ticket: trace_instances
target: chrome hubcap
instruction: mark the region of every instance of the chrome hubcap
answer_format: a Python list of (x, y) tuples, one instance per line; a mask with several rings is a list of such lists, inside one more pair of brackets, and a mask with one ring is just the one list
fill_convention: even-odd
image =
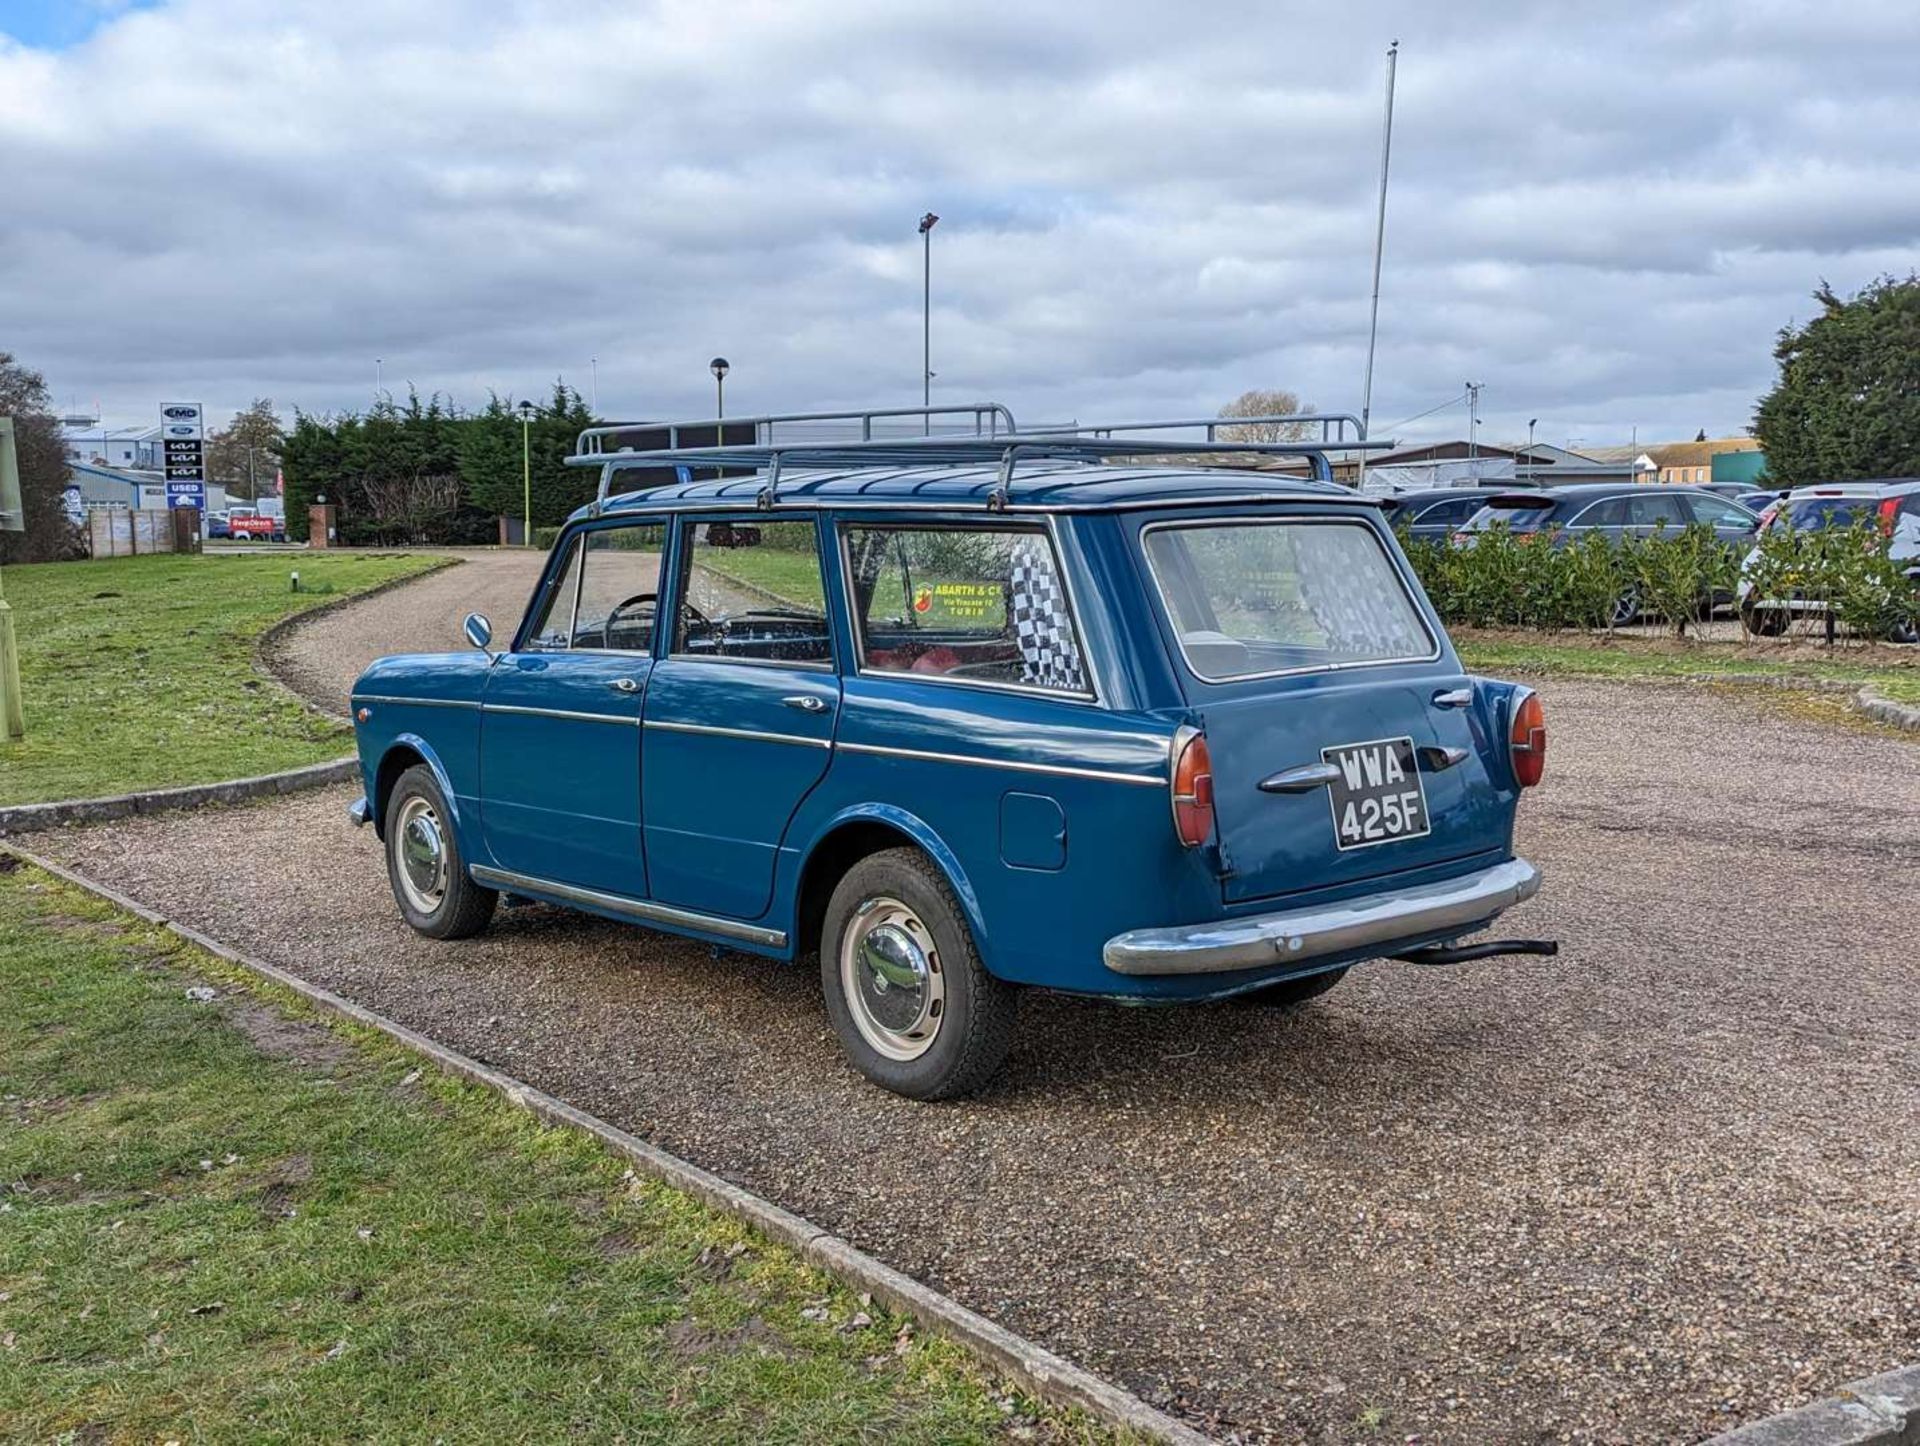
[(907, 906), (892, 898), (876, 898), (861, 905), (841, 942), (840, 959), (841, 985), (856, 1027), (869, 1045), (888, 1058), (902, 1062), (924, 1054), (937, 1036), (944, 1014), (944, 980), (939, 957), (929, 930)]
[(415, 796), (404, 802), (397, 823), (394, 844), (399, 865), (397, 875), (408, 902), (421, 913), (430, 914), (436, 911), (445, 896), (447, 879), (447, 851), (442, 825), (432, 804), (425, 797)]

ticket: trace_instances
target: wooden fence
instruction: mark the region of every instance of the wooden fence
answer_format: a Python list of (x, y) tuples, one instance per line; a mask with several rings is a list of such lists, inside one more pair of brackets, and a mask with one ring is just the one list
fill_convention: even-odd
[(194, 509), (132, 510), (117, 508), (98, 508), (88, 512), (87, 533), (91, 556), (102, 558), (174, 552), (199, 552), (201, 548), (198, 511)]

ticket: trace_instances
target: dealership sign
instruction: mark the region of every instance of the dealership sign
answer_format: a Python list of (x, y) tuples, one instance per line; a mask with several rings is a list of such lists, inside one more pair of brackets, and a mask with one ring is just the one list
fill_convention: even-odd
[(201, 403), (167, 403), (161, 407), (161, 427), (164, 455), (164, 470), (170, 505), (205, 507), (204, 415)]

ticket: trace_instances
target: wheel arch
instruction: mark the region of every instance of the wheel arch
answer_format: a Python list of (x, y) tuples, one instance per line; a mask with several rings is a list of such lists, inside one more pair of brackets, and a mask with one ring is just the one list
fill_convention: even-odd
[(793, 950), (795, 958), (818, 949), (828, 902), (840, 879), (860, 860), (875, 853), (903, 846), (915, 847), (932, 860), (959, 901), (982, 962), (992, 971), (989, 937), (984, 926), (979, 899), (958, 858), (930, 825), (910, 812), (891, 805), (869, 804), (847, 809), (830, 821), (807, 849), (795, 895)]
[(374, 778), (370, 815), (376, 837), (384, 841), (387, 806), (399, 778), (411, 767), (423, 764), (432, 772), (444, 798), (463, 853), (467, 854), (467, 840), (458, 800), (446, 768), (431, 746), (416, 734), (405, 733), (396, 736), (382, 753)]

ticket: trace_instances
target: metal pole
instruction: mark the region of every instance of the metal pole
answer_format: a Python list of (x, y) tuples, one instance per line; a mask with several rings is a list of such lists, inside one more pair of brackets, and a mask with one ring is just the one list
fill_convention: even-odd
[(590, 358), (590, 407), (596, 417), (598, 417), (597, 390), (597, 357)]
[[(931, 227), (923, 228), (923, 407), (930, 407), (930, 247)], [(930, 416), (923, 416), (923, 430), (930, 435)]]
[(1466, 382), (1469, 415), (1468, 461), (1477, 462), (1477, 407), (1478, 397), (1482, 384)]
[(522, 415), (523, 431), (523, 546), (533, 547), (533, 531), (531, 525), (530, 479), (530, 419), (524, 411)]
[(377, 404), (382, 389), (383, 367), (383, 358), (376, 357), (376, 379), (375, 400)]
[(1533, 479), (1535, 463), (1532, 454), (1534, 443), (1535, 429), (1538, 418), (1529, 420), (1528, 445), (1528, 455), (1527, 460), (1529, 481)]
[[(1375, 358), (1380, 287), (1383, 253), (1398, 42), (1396, 38), (1388, 47), (1384, 120), (1370, 309), (1369, 335), (1360, 424), (1361, 440), (1369, 440), (1371, 391)], [(1366, 470), (1366, 454), (1362, 451), (1358, 469), (1359, 486), (1364, 490)]]
[(724, 374), (716, 374), (716, 420), (724, 419)]

